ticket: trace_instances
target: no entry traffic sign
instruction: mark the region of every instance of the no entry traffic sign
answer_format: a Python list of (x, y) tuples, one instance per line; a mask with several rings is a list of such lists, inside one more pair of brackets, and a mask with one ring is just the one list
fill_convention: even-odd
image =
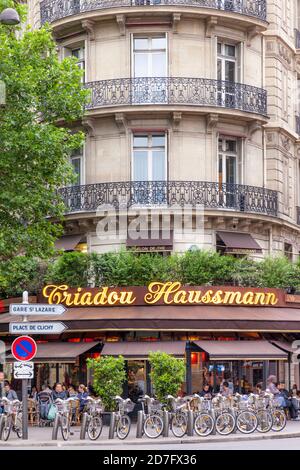
[(11, 351), (13, 355), (16, 360), (25, 362), (28, 361), (32, 360), (35, 355), (36, 355), (37, 349), (37, 345), (35, 341), (30, 337), (26, 336), (23, 336), (16, 338), (12, 344)]

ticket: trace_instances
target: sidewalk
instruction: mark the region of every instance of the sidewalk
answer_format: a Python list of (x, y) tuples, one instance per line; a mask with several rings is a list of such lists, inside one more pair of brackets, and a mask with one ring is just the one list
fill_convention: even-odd
[(182, 439), (174, 438), (170, 430), (169, 437), (161, 437), (157, 439), (150, 439), (146, 437), (139, 439), (135, 439), (136, 426), (133, 424), (130, 434), (125, 441), (121, 441), (117, 438), (110, 440), (108, 438), (108, 427), (104, 426), (101, 436), (97, 441), (91, 441), (87, 438), (84, 440), (80, 440), (80, 427), (72, 427), (73, 434), (68, 441), (63, 441), (59, 430), (58, 441), (52, 441), (52, 427), (40, 428), (37, 427), (29, 428), (29, 438), (27, 441), (18, 439), (13, 432), (7, 442), (0, 442), (0, 446), (1, 450), (12, 447), (61, 447), (76, 446), (80, 447), (87, 446), (103, 446), (103, 450), (109, 446), (136, 445), (152, 445), (158, 447), (163, 444), (189, 444), (215, 442), (217, 443), (222, 442), (247, 441), (252, 440), (275, 439), (300, 438), (300, 422), (288, 422), (286, 428), (279, 433), (271, 432), (265, 434), (261, 434), (257, 432), (249, 435), (244, 435), (238, 432), (225, 437), (218, 435), (214, 435), (203, 438), (196, 436), (191, 437), (185, 436)]

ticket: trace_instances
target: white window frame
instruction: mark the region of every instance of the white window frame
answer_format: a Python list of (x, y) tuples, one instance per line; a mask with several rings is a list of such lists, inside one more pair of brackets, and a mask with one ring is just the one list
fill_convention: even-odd
[[(131, 77), (134, 78), (138, 78), (140, 77), (135, 77), (135, 56), (134, 39), (138, 38), (143, 39), (148, 39), (155, 38), (164, 37), (166, 45), (165, 50), (165, 77), (169, 77), (169, 48), (168, 44), (169, 40), (169, 36), (167, 32), (164, 32), (160, 33), (144, 33), (146, 34), (138, 33), (139, 34), (132, 33), (131, 36)], [(148, 66), (149, 64), (151, 54), (149, 54), (148, 61)], [(148, 73), (145, 77), (151, 77)], [(150, 51), (150, 49), (147, 50)]]
[[(222, 156), (222, 184), (226, 184), (227, 175), (226, 168), (226, 157), (231, 156), (236, 157), (235, 180), (235, 184), (242, 184), (243, 174), (243, 141), (236, 137), (232, 137), (220, 135), (219, 134), (217, 142), (217, 179), (218, 183), (220, 182), (219, 177), (219, 162), (221, 154)], [(236, 152), (226, 151), (226, 141), (234, 141), (236, 144)], [(222, 151), (219, 150), (219, 143), (220, 139), (222, 142)]]
[[(134, 147), (134, 138), (140, 136), (147, 136), (149, 143), (149, 138), (151, 135), (151, 143), (153, 136), (164, 136), (165, 148), (164, 146), (165, 152), (165, 179), (160, 181), (168, 181), (168, 134), (165, 130), (165, 132), (146, 131), (144, 132), (132, 132), (131, 139), (131, 181), (134, 182), (139, 180), (134, 179), (134, 151), (136, 147)], [(151, 174), (152, 176), (152, 166), (153, 158), (152, 153), (153, 151), (151, 150), (151, 158), (149, 158), (149, 152), (147, 157), (148, 171), (148, 175)], [(154, 149), (148, 145), (148, 147), (140, 147), (140, 149), (149, 151), (150, 149)], [(157, 181), (148, 178), (147, 182)], [(157, 148), (159, 147), (154, 147)]]
[[(80, 161), (80, 178), (79, 185), (84, 185), (85, 183), (85, 143), (82, 148), (82, 153), (80, 154), (75, 154), (70, 156), (70, 162), (72, 165), (72, 160), (79, 159)], [(73, 183), (69, 186), (76, 186), (78, 185)]]
[[(217, 74), (218, 72), (218, 63), (220, 59), (221, 61), (221, 80), (225, 82), (225, 63), (227, 62), (231, 62), (235, 64), (235, 68), (234, 75), (235, 75), (233, 83), (237, 82), (238, 80), (238, 71), (240, 66), (239, 59), (240, 61), (239, 55), (240, 57), (239, 50), (239, 45), (233, 43), (229, 41), (222, 40), (218, 38), (217, 41)], [(226, 55), (225, 50), (226, 46), (231, 46), (235, 48), (235, 57), (229, 56)], [(218, 44), (221, 44), (221, 53), (218, 52)]]

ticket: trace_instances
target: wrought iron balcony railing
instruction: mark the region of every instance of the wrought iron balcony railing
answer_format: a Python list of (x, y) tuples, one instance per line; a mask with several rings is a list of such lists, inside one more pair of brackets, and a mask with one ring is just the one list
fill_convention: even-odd
[(158, 8), (161, 6), (170, 6), (193, 7), (207, 8), (237, 13), (256, 18), (266, 22), (267, 11), (266, 0), (43, 0), (40, 5), (41, 15), (41, 23), (47, 22), (51, 23), (57, 20), (70, 16), (90, 11), (124, 7), (143, 7), (151, 6)]
[(278, 211), (278, 196), (276, 191), (260, 187), (232, 184), (221, 184), (213, 182), (191, 181), (141, 181), (139, 182), (118, 182), (93, 184), (60, 188), (59, 193), (66, 207), (66, 213), (79, 212), (85, 212), (108, 209), (125, 210), (134, 207), (155, 207), (159, 206), (170, 207), (203, 207), (207, 209), (224, 209), (276, 216)]
[(87, 88), (91, 89), (91, 98), (87, 108), (90, 109), (101, 107), (136, 105), (182, 105), (212, 107), (218, 107), (241, 110), (247, 112), (255, 113), (263, 115), (267, 115), (267, 92), (263, 89), (248, 85), (231, 82), (200, 78), (168, 77), (143, 77), (139, 78), (126, 78), (106, 80), (91, 82), (86, 84)]

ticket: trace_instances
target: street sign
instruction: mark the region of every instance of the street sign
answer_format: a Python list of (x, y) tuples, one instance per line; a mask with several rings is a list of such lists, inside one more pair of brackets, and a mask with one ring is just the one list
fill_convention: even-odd
[(32, 362), (15, 362), (14, 365), (14, 378), (17, 379), (33, 379), (34, 377), (34, 363)]
[(25, 316), (32, 315), (44, 315), (46, 316), (51, 315), (61, 315), (68, 310), (62, 305), (38, 304), (22, 304), (10, 304), (9, 309), (9, 313), (12, 315), (21, 315)]
[(16, 335), (23, 334), (31, 334), (29, 335), (38, 334), (60, 334), (69, 328), (62, 322), (11, 322), (9, 325), (9, 332)]
[(12, 354), (17, 361), (22, 361), (26, 362), (31, 360), (36, 355), (37, 349), (37, 345), (35, 341), (31, 338), (27, 336), (22, 336), (17, 338), (16, 338), (12, 344), (11, 350)]

